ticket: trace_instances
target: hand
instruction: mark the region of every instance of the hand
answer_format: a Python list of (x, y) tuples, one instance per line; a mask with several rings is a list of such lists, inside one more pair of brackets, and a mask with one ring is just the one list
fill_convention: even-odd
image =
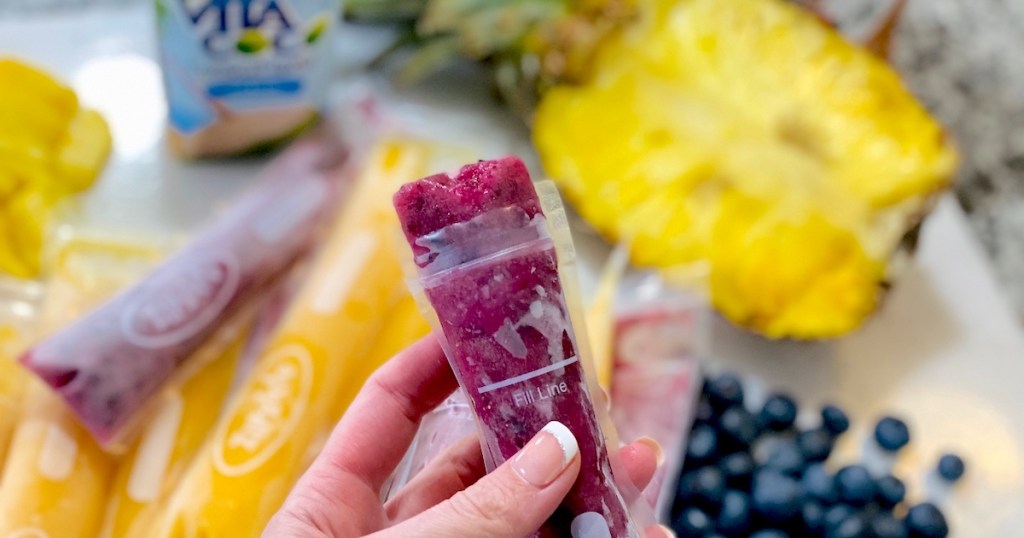
[[(524, 538), (535, 532), (556, 509), (576, 479), (581, 464), (574, 436), (561, 423), (553, 422), (535, 436), (521, 451), (486, 476), (480, 448), (475, 436), (467, 437), (440, 455), (385, 505), (380, 500), (380, 489), (400, 461), (416, 433), (421, 417), (442, 402), (458, 385), (434, 336), (428, 336), (393, 358), (370, 378), (318, 456), (265, 529), (263, 537), (344, 538), (368, 535), (381, 538), (438, 537)], [(623, 447), (618, 454), (632, 481), (641, 488), (649, 481), (656, 468), (661, 448), (647, 438)], [(673, 535), (664, 528), (651, 528), (646, 538), (667, 538)]]

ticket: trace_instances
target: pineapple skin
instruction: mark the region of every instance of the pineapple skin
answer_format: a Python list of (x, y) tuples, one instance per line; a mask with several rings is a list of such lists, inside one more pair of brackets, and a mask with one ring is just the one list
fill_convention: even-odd
[(589, 223), (613, 241), (630, 241), (634, 263), (661, 268), (670, 276), (697, 268), (712, 304), (729, 320), (772, 338), (818, 339), (838, 336), (856, 329), (877, 307), (904, 235), (916, 228), (953, 176), (957, 154), (941, 127), (905, 89), (897, 73), (868, 51), (852, 45), (810, 13), (781, 0), (639, 0), (640, 19), (603, 41), (582, 83), (557, 85), (542, 96), (534, 121), (534, 140), (545, 168)]

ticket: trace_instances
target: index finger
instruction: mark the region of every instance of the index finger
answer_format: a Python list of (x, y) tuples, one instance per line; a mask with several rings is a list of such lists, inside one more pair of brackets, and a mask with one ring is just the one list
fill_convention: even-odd
[(344, 476), (351, 480), (334, 480), (321, 482), (319, 492), (334, 498), (342, 498), (351, 491), (352, 480), (361, 481), (373, 491), (378, 491), (404, 455), (416, 432), (421, 418), (438, 405), (457, 387), (456, 379), (435, 336), (428, 335), (394, 357), (371, 376), (335, 429), (320, 455), (310, 468), (310, 474), (322, 476), (324, 472)]

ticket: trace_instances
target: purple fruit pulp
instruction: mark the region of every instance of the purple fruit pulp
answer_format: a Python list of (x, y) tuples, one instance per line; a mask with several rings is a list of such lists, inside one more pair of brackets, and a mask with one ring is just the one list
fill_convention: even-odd
[[(449, 359), (481, 425), (487, 460), (496, 466), (515, 454), (547, 423), (557, 419), (572, 431), (579, 442), (581, 463), (580, 476), (561, 507), (543, 531), (573, 537), (608, 536), (619, 538), (636, 536), (624, 502), (614, 482), (606, 447), (588, 390), (559, 277), (555, 247), (545, 232), (519, 244), (502, 238), (518, 238), (542, 216), (539, 200), (523, 162), (511, 157), (464, 166), (456, 176), (435, 175), (404, 186), (393, 201), (420, 268), (425, 293), (438, 315)], [(608, 529), (582, 530), (596, 519), (587, 513), (600, 514)], [(472, 234), (488, 237), (486, 241), (473, 241)], [(441, 259), (447, 260), (439, 270), (434, 266)]]

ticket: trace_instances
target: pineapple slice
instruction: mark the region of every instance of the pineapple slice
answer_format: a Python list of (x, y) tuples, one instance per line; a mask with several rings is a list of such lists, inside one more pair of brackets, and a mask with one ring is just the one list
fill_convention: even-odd
[(72, 119), (61, 145), (55, 156), (55, 167), (63, 188), (69, 192), (79, 192), (91, 187), (103, 167), (110, 152), (112, 143), (109, 127), (99, 113), (90, 109), (80, 109)]
[(0, 100), (0, 271), (20, 278), (33, 278), (40, 273), (40, 254), (48, 220), (53, 208), (61, 199), (91, 186), (104, 166), (111, 149), (111, 135), (106, 122), (96, 111), (80, 107), (75, 93), (41, 71), (12, 59), (0, 58)]
[(729, 320), (771, 337), (816, 338), (839, 336), (856, 328), (876, 308), (894, 256), (907, 232), (914, 230), (954, 173), (958, 157), (942, 129), (907, 91), (896, 72), (868, 51), (854, 46), (807, 11), (780, 0), (643, 0), (639, 6), (642, 17), (602, 44), (583, 84), (556, 86), (543, 96), (535, 116), (534, 139), (547, 172), (558, 182), (584, 218), (610, 239), (630, 241), (634, 263), (672, 270), (684, 267), (703, 266), (711, 301)]

